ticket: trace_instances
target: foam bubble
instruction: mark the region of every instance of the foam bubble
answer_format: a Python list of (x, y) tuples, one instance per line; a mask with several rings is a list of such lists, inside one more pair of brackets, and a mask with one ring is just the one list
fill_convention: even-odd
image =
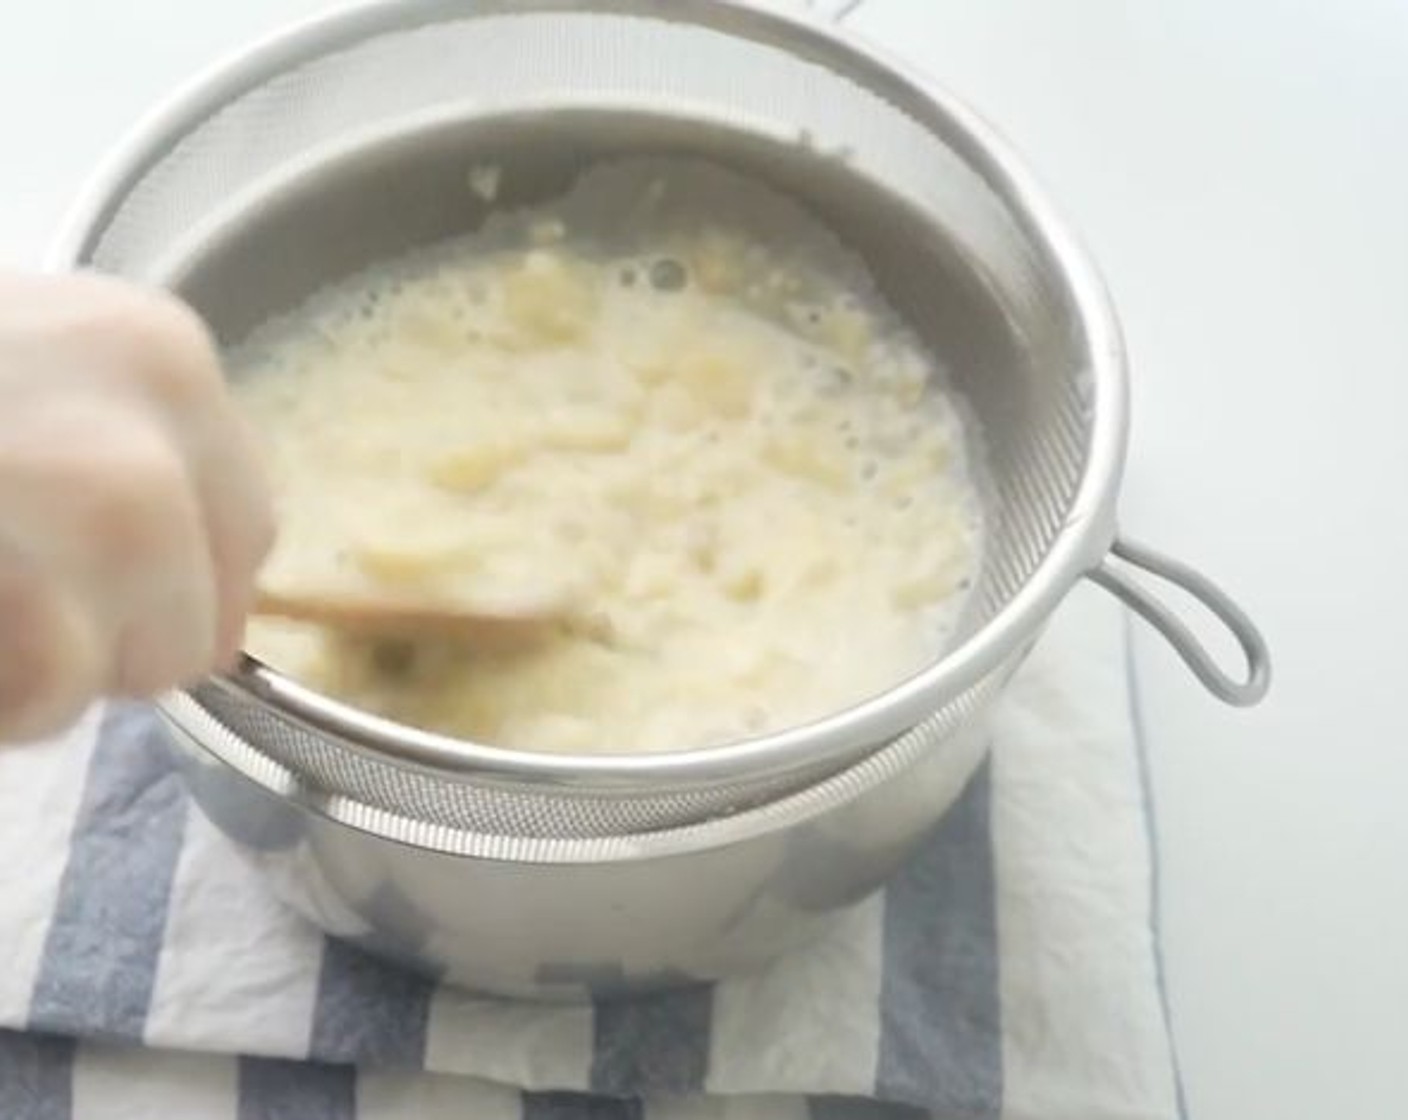
[(671, 293), (682, 291), (690, 285), (690, 278), (688, 270), (684, 264), (672, 258), (663, 258), (651, 265), (649, 272), (650, 285), (658, 292)]

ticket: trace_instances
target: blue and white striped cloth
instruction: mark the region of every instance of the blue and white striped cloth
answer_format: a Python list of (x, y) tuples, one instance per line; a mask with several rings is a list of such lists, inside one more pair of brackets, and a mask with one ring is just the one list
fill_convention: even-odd
[(1123, 620), (1108, 604), (1083, 591), (1069, 602), (1014, 684), (994, 725), (994, 755), (916, 858), (883, 894), (859, 906), (830, 940), (757, 976), (626, 1005), (539, 1007), (480, 999), (392, 969), (316, 932), (281, 908), (189, 801), (146, 709), (119, 705), (94, 714), (65, 740), (0, 756), (0, 1120), (451, 1120), (754, 1120), (861, 1120), (933, 1116), (949, 1120), (1171, 1120), (1179, 1114), (1176, 1077), (1160, 987), (1148, 808), (1130, 709)]

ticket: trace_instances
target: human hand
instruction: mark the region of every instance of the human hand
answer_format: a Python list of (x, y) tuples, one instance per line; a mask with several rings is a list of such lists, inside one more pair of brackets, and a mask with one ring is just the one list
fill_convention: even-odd
[(228, 395), (213, 344), (196, 316), (171, 297), (90, 275), (39, 278), (0, 274), (0, 742), (31, 739), (60, 730), (101, 695), (150, 696), (195, 679), (238, 655), (255, 576), (272, 542), (273, 522), (265, 478), (249, 432)]

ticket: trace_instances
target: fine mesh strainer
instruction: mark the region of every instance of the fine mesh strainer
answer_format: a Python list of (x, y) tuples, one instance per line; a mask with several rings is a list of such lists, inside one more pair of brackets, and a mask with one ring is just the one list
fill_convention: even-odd
[[(88, 191), (52, 259), (176, 287), (228, 342), (332, 280), (383, 257), (475, 228), (492, 205), (465, 185), (472, 168), (489, 162), (502, 169), (497, 205), (550, 199), (601, 158), (635, 154), (704, 156), (800, 201), (864, 259), (889, 301), (949, 368), (981, 434), (990, 538), (984, 569), (953, 649), (925, 671), (833, 718), (747, 743), (659, 756), (542, 756), (504, 751), (404, 728), (326, 699), (254, 661), (169, 701), (166, 715), (196, 742), (265, 785), (346, 817), (353, 807), (396, 818), (398, 839), (445, 849), (446, 830), (528, 843), (513, 850), (540, 859), (558, 842), (654, 834), (759, 810), (841, 774), (918, 727), (929, 751), (978, 714), (1072, 584), (1089, 575), (1124, 598), (1165, 632), (1201, 679), (1225, 701), (1255, 703), (1267, 687), (1267, 653), (1250, 621), (1216, 589), (1187, 569), (1115, 539), (1113, 511), (1126, 436), (1125, 368), (1116, 322), (1093, 270), (1018, 163), (974, 115), (899, 66), (818, 21), (724, 0), (419, 0), (361, 6), (276, 37), (199, 80), (148, 121)], [(1137, 566), (1191, 590), (1231, 628), (1247, 656), (1246, 680), (1227, 678), (1174, 616), (1128, 575)]]

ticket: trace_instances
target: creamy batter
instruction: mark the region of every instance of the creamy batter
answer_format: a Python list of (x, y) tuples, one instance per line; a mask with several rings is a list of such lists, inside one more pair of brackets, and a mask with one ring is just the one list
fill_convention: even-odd
[(517, 225), (516, 237), (472, 238), (393, 262), (340, 284), (257, 336), (234, 356), (240, 398), (266, 437), (284, 533), (264, 579), (279, 590), (388, 588), (441, 601), (500, 602), (551, 592), (575, 604), (572, 624), (541, 649), (495, 656), (428, 642), (415, 649), (265, 621), (251, 626), (250, 652), (315, 688), (409, 724), (502, 746), (533, 750), (608, 753), (672, 750), (736, 740), (830, 714), (888, 687), (941, 654), (981, 558), (982, 530), (962, 422), (939, 369), (872, 297), (833, 276), (820, 276), (728, 226), (698, 226), (659, 238), (654, 251), (609, 252), (551, 213)]

